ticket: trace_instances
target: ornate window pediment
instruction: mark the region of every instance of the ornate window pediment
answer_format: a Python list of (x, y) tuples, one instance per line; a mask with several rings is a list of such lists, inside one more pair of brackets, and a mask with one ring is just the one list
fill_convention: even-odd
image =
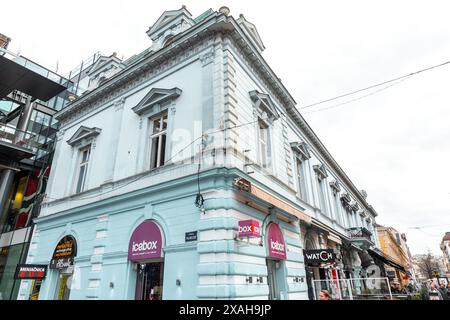
[(166, 103), (177, 98), (181, 95), (182, 91), (181, 89), (175, 87), (171, 89), (152, 88), (136, 106), (131, 109), (140, 116), (147, 114), (153, 114), (161, 110), (161, 105)]
[(311, 158), (311, 156), (308, 149), (309, 149), (308, 145), (304, 142), (291, 142), (290, 145), (292, 149), (301, 159), (302, 160), (307, 160)]
[(313, 168), (316, 173), (316, 174), (320, 181), (321, 180), (326, 179), (324, 178), (328, 177), (325, 166), (322, 164), (320, 165), (314, 165)]
[[(358, 211), (360, 208), (357, 202), (356, 201), (352, 201), (349, 205), (350, 205), (350, 207), (354, 212), (358, 212)], [(364, 211), (362, 211), (362, 214), (364, 214)]]
[(344, 208), (349, 209), (350, 209), (350, 204), (352, 200), (351, 199), (348, 193), (344, 193), (341, 197), (341, 199), (340, 197), (342, 203), (344, 207)]
[(254, 104), (255, 109), (259, 116), (265, 115), (263, 114), (266, 113), (269, 119), (271, 121), (278, 119), (280, 116), (276, 109), (275, 105), (272, 100), (268, 94), (260, 93), (258, 90), (254, 90), (249, 92), (250, 97)]
[(100, 134), (101, 130), (101, 129), (96, 127), (90, 128), (85, 126), (81, 126), (73, 135), (67, 142), (69, 145), (74, 146), (80, 143), (82, 140), (92, 138)]
[(329, 184), (332, 190), (334, 195), (338, 194), (341, 190), (341, 188), (339, 182), (336, 180), (329, 183)]

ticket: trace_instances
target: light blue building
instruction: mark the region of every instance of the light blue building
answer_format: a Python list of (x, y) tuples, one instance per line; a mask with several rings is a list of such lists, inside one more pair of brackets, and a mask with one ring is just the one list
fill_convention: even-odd
[[(295, 101), (262, 57), (264, 45), (255, 27), (242, 15), (235, 20), (224, 7), (217, 11), (209, 10), (195, 19), (183, 6), (180, 10), (166, 11), (147, 32), (153, 44), (147, 50), (124, 61), (114, 56), (100, 58), (88, 71), (89, 90), (56, 115), (61, 124), (47, 191), (31, 242), (27, 263), (49, 266), (44, 280), (22, 280), (19, 299), (255, 299), (308, 299), (308, 290), (304, 248), (346, 250), (352, 255), (375, 246), (373, 228), (376, 214), (323, 146), (295, 107)], [(373, 237), (354, 240), (349, 233), (352, 227)], [(347, 207), (341, 197), (350, 200)], [(342, 266), (338, 274), (345, 276)]]

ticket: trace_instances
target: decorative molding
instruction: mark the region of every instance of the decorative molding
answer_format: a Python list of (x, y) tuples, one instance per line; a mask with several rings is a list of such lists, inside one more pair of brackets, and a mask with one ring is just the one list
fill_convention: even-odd
[(154, 114), (157, 108), (156, 113), (160, 111), (162, 104), (174, 99), (178, 98), (181, 94), (182, 90), (176, 87), (172, 88), (173, 89), (152, 88), (136, 106), (131, 109), (140, 116), (142, 116), (145, 114)]
[(276, 108), (274, 103), (268, 94), (262, 93), (256, 90), (254, 90), (249, 92), (250, 97), (254, 104), (254, 107), (257, 113), (257, 114), (261, 115), (265, 113), (267, 114), (271, 122), (281, 117)]
[(332, 190), (334, 195), (337, 195), (341, 190), (341, 188), (339, 182), (336, 180), (329, 183), (329, 184)]
[(80, 127), (67, 142), (69, 145), (74, 146), (81, 142), (82, 140), (95, 137), (101, 132), (101, 129), (96, 127), (90, 128), (84, 126), (80, 126)]
[(314, 165), (313, 168), (319, 180), (321, 181), (327, 177), (328, 177), (325, 166), (322, 164), (320, 165)]
[(311, 158), (308, 145), (304, 142), (293, 142), (289, 144), (294, 151), (301, 159), (302, 160), (307, 160)]
[(114, 102), (114, 109), (115, 111), (119, 111), (123, 109), (124, 108), (125, 100), (127, 100), (123, 97)]
[(211, 49), (206, 52), (199, 55), (199, 59), (201, 62), (203, 67), (214, 61), (215, 53), (215, 51), (213, 47), (211, 47)]
[(60, 129), (60, 130), (56, 132), (56, 141), (61, 141), (59, 140), (63, 139), (65, 132), (65, 130), (64, 129)]

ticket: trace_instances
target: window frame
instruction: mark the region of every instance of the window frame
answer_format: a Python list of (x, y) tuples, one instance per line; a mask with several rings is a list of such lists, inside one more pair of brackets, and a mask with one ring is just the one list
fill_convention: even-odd
[[(91, 159), (92, 149), (92, 144), (88, 144), (88, 145), (82, 147), (78, 149), (78, 155), (76, 168), (77, 172), (75, 182), (75, 186), (74, 193), (77, 194), (84, 192), (86, 189), (86, 185), (88, 173), (88, 169), (90, 168), (89, 164)], [(87, 156), (85, 161), (83, 161), (83, 156), (85, 151), (87, 151)], [(80, 183), (80, 176), (82, 169), (83, 167), (83, 177), (81, 181), (81, 186)]]
[[(148, 118), (149, 123), (148, 148), (147, 156), (149, 158), (147, 167), (150, 171), (161, 167), (165, 165), (166, 163), (168, 148), (168, 142), (169, 114), (167, 108), (159, 113), (152, 116)], [(154, 125), (157, 120), (160, 120), (160, 129), (158, 132), (154, 132)], [(159, 149), (156, 151), (156, 155), (154, 155), (154, 147), (153, 140), (158, 139), (157, 145)], [(164, 129), (164, 118), (166, 125)], [(165, 153), (161, 154), (163, 148)], [(163, 145), (162, 141), (164, 141), (164, 147), (161, 146)], [(156, 160), (156, 165), (153, 164)], [(162, 163), (161, 161), (161, 157), (162, 155)], [(165, 139), (162, 137), (165, 136)]]
[[(264, 169), (268, 170), (272, 170), (272, 154), (271, 131), (271, 125), (269, 122), (258, 116), (257, 121), (257, 138), (258, 158), (258, 162), (260, 166)], [(266, 141), (262, 140), (261, 133), (262, 130), (261, 125), (265, 126), (266, 134)], [(265, 152), (264, 158), (266, 158), (266, 163), (263, 163), (262, 143), (260, 142), (264, 142), (264, 146)]]

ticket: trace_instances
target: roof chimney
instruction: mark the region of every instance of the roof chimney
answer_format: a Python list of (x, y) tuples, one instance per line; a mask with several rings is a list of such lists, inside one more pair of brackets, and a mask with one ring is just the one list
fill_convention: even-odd
[(8, 45), (11, 40), (10, 38), (0, 33), (0, 48), (7, 49)]

